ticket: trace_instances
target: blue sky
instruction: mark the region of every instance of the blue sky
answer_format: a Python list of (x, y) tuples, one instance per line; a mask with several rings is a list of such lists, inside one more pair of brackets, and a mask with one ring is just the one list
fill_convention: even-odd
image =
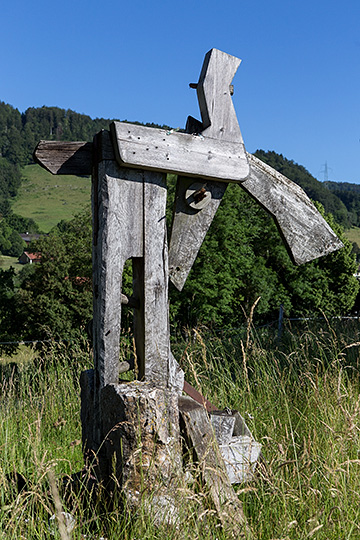
[(253, 152), (257, 149), (274, 150), (304, 166), (318, 179), (324, 180), (324, 166), (327, 161), (329, 180), (360, 183), (359, 155), (360, 151), (360, 0), (325, 1), (321, 0), (228, 0), (223, 2), (212, 0), (156, 1), (64, 0), (60, 2), (13, 0), (2, 5), (0, 27), (1, 72), (0, 79), (0, 99), (24, 112), (28, 107), (57, 106), (97, 117), (126, 119), (184, 127), (188, 115), (199, 117), (196, 94), (187, 84), (197, 81), (205, 53), (214, 47), (243, 59), (234, 81), (235, 88), (234, 103), (247, 151)]

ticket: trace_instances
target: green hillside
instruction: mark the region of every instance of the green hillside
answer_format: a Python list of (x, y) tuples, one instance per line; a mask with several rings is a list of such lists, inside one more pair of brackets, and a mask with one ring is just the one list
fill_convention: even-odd
[(48, 232), (61, 220), (69, 220), (77, 213), (82, 210), (85, 205), (90, 203), (91, 186), (91, 182), (90, 178), (64, 175), (55, 176), (44, 170), (38, 165), (27, 165), (22, 169), (23, 179), (16, 198), (12, 204), (12, 208), (13, 212), (21, 216), (34, 219), (39, 226), (41, 231)]
[(352, 227), (352, 228), (345, 231), (344, 234), (347, 239), (351, 242), (353, 243), (354, 241), (359, 247), (360, 245), (360, 228), (358, 227)]

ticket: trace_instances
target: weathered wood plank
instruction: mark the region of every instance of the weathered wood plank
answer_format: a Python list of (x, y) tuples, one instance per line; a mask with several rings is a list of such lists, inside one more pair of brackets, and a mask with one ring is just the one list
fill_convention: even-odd
[(343, 245), (302, 189), (296, 184), (254, 156), (248, 153), (248, 158), (250, 166), (250, 174), (247, 180), (241, 185), (246, 191), (273, 216), (285, 243), (290, 256), (295, 264), (302, 264), (340, 249)]
[(206, 54), (197, 86), (197, 93), (202, 120), (203, 128), (202, 134), (206, 137), (210, 137), (223, 143), (226, 141), (233, 143), (243, 143), (242, 137), (232, 99), (230, 86), (241, 61), (240, 59), (216, 49), (212, 49)]
[(194, 449), (201, 473), (203, 481), (206, 485), (209, 491), (210, 498), (225, 529), (236, 538), (250, 538), (250, 530), (246, 522), (241, 503), (237, 497), (231, 485), (221, 453), (213, 431), (212, 426), (205, 408), (190, 398), (183, 396), (179, 398), (179, 407), (180, 415), (190, 447)]
[(168, 312), (168, 273), (165, 214), (166, 208), (166, 188), (164, 174), (146, 171), (143, 174), (143, 203), (144, 251), (142, 260), (133, 259), (134, 279), (134, 294), (142, 298), (141, 307), (134, 315), (134, 323), (137, 355), (139, 361), (140, 377), (158, 384), (167, 386), (168, 376), (168, 365), (170, 350)]
[(53, 174), (90, 175), (92, 171), (92, 161), (93, 147), (91, 142), (73, 142), (51, 141), (40, 141), (37, 146), (34, 152), (34, 160), (47, 170)]
[(110, 126), (118, 161), (121, 165), (158, 171), (230, 182), (241, 182), (246, 178), (249, 172), (245, 149), (242, 142), (235, 143), (225, 140), (221, 141), (207, 137), (175, 132), (117, 122), (113, 122)]
[(192, 178), (179, 177), (177, 183), (173, 220), (169, 245), (169, 274), (171, 282), (181, 291), (197, 256), (199, 250), (219, 206), (228, 184), (221, 182), (215, 182), (211, 181), (205, 182), (206, 188), (211, 194), (211, 201), (206, 207), (198, 211), (193, 209), (186, 203), (185, 196), (186, 191), (193, 182)]
[[(93, 274), (94, 288), (94, 355), (97, 378), (97, 387), (102, 388), (108, 384), (117, 382), (119, 373), (119, 350), (121, 307), (124, 297), (121, 293), (122, 272), (126, 259), (133, 258), (133, 295), (130, 299), (132, 306), (136, 308), (134, 315), (134, 328), (139, 378), (175, 388), (181, 393), (183, 385), (183, 374), (170, 352), (168, 309), (168, 266), (165, 213), (167, 193), (164, 174), (121, 167), (114, 161), (106, 159), (107, 155), (100, 152), (98, 158), (102, 160), (97, 166), (93, 184), (93, 205), (94, 223), (98, 224), (94, 245)], [(107, 133), (103, 132), (94, 143), (97, 149), (106, 146)]]
[(121, 292), (123, 267), (127, 259), (131, 257), (143, 257), (143, 181), (142, 172), (121, 168), (113, 161), (102, 161), (98, 167), (98, 178), (97, 195), (98, 207), (93, 209), (99, 223), (99, 229), (93, 255), (94, 309), (94, 356), (96, 372), (99, 378), (97, 382), (99, 388), (118, 381), (119, 349), (121, 310)]
[(142, 299), (140, 309), (134, 313), (134, 326), (136, 345), (139, 367), (139, 377), (162, 386), (169, 386), (181, 392), (183, 385), (183, 372), (178, 366), (170, 351), (170, 339), (168, 305), (168, 264), (166, 218), (166, 200), (167, 194), (165, 176), (160, 173), (145, 171), (143, 175), (144, 181), (143, 187), (144, 252), (142, 259), (133, 259), (134, 295)]

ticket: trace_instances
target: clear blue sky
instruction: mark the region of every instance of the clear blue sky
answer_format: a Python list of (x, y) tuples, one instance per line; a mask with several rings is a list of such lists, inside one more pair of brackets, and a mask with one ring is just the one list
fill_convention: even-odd
[(235, 87), (234, 102), (247, 151), (253, 152), (257, 149), (274, 150), (303, 165), (318, 179), (324, 180), (324, 163), (328, 163), (328, 175), (330, 180), (360, 183), (359, 153), (360, 147), (360, 0), (301, 0), (229, 0), (221, 2), (213, 0), (152, 1), (68, 0), (53, 2), (41, 0), (13, 0), (2, 3), (1, 11), (0, 34), (1, 65), (0, 76), (0, 99), (24, 112), (28, 107), (57, 106), (97, 117), (126, 119), (184, 127), (188, 114), (199, 117), (195, 91), (188, 88), (188, 83), (197, 81), (205, 53), (214, 47), (243, 59), (234, 81)]

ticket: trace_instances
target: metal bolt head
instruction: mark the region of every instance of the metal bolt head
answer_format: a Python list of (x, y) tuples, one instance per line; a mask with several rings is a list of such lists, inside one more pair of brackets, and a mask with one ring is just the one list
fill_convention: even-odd
[(191, 184), (186, 191), (185, 196), (186, 203), (192, 208), (196, 210), (200, 210), (206, 207), (210, 203), (211, 199), (211, 192), (208, 188), (206, 182), (196, 182)]

